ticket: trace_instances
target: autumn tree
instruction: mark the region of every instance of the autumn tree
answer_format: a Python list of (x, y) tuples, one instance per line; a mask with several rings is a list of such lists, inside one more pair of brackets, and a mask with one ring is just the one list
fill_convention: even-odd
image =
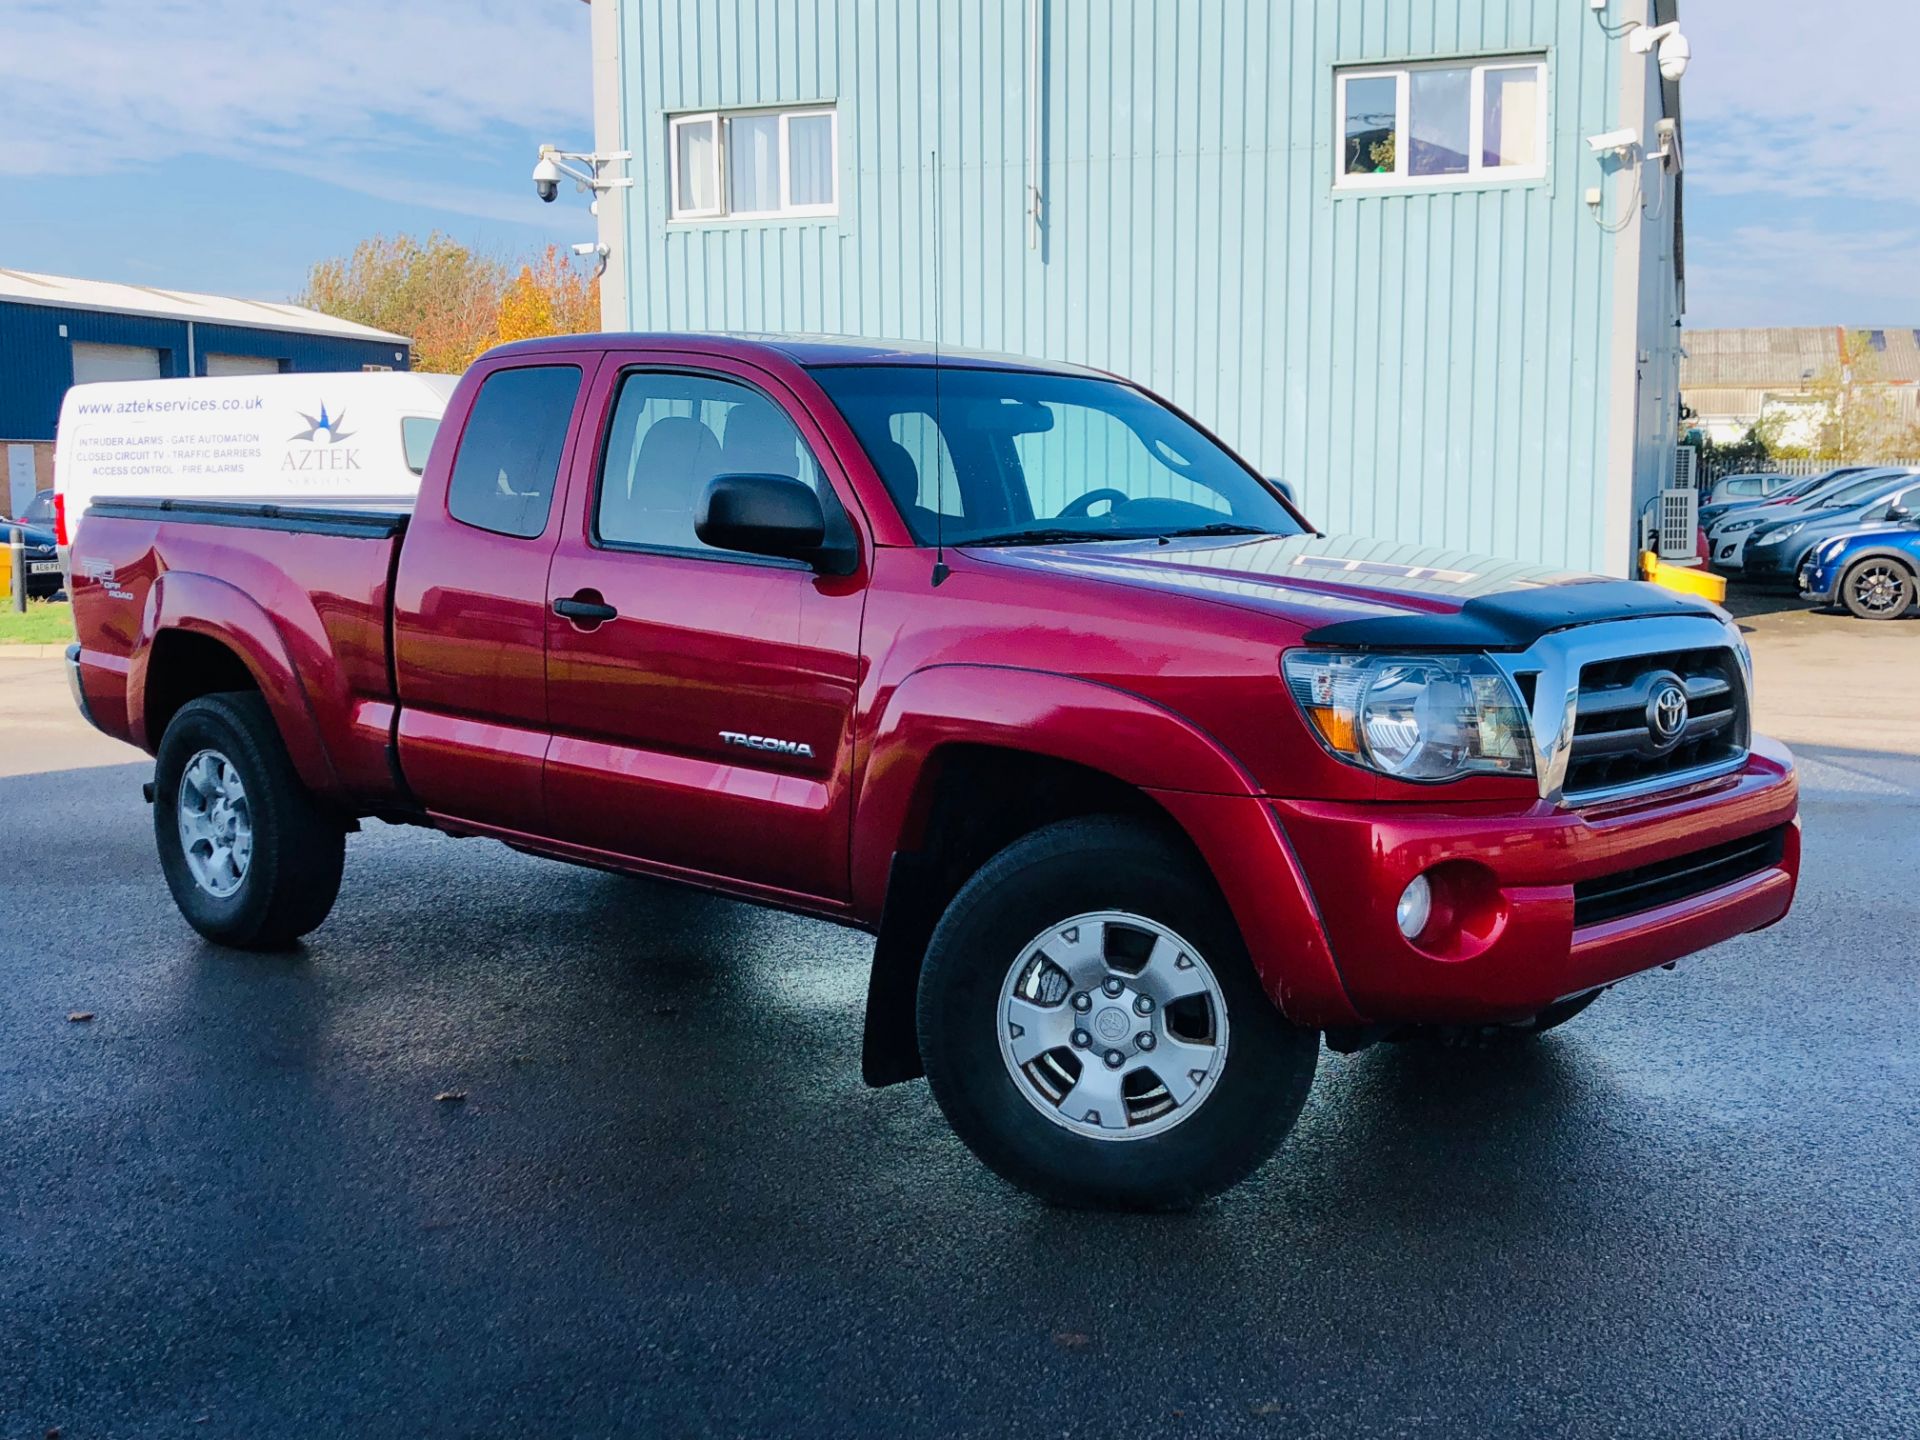
[(547, 334), (576, 333), (598, 328), (598, 283), (577, 271), (555, 245), (534, 258), (517, 263), (478, 252), (437, 231), (422, 240), (411, 236), (377, 237), (361, 242), (349, 256), (321, 262), (310, 270), (307, 286), (296, 302), (341, 318), (411, 336), (416, 370), (456, 374), (493, 343)]
[(1807, 387), (1807, 397), (1817, 408), (1818, 419), (1813, 457), (1843, 464), (1877, 460), (1905, 452), (1912, 434), (1903, 421), (1894, 392), (1887, 383), (1883, 364), (1867, 333), (1856, 332), (1842, 336), (1841, 361), (1822, 370)]
[(582, 275), (561, 254), (558, 247), (550, 244), (537, 260), (523, 265), (504, 287), (496, 308), (495, 324), (487, 345), (548, 335), (584, 333), (599, 329), (599, 281)]

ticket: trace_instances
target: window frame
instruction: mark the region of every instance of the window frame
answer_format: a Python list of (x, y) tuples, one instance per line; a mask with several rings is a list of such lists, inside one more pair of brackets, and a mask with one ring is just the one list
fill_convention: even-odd
[(826, 489), (821, 501), (830, 534), (834, 525), (833, 511), (828, 508), (826, 494), (849, 526), (853, 521), (834, 487), (831, 476), (789, 410), (769, 390), (733, 374), (666, 363), (620, 364), (612, 378), (589, 481), (584, 514), (587, 545), (595, 551), (647, 555), (814, 573), (807, 561), (784, 557), (760, 555), (702, 544), (691, 547), (606, 538), (601, 533), (600, 508), (613, 427), (619, 414), (622, 391), (631, 377), (643, 374), (695, 379), (732, 385), (760, 396), (787, 419)]
[[(1336, 67), (1334, 75), (1334, 191), (1348, 193), (1417, 192), (1488, 188), (1543, 182), (1548, 176), (1551, 150), (1548, 55), (1538, 52), (1518, 52), (1513, 54), (1442, 57), (1389, 64), (1360, 64)], [(1462, 174), (1423, 176), (1409, 174), (1412, 76), (1415, 72), (1468, 69), (1468, 170)], [(1484, 163), (1486, 77), (1489, 71), (1532, 70), (1536, 78), (1537, 161), (1531, 166), (1489, 166)], [(1395, 170), (1389, 174), (1349, 173), (1345, 170), (1349, 81), (1388, 78), (1396, 80), (1395, 137)]]
[[(669, 118), (669, 221), (707, 219), (723, 216), (725, 203), (720, 111), (703, 111), (674, 116)], [(713, 133), (711, 175), (712, 191), (715, 201), (714, 207), (681, 209), (681, 159), (680, 133), (683, 129), (702, 125), (709, 126)]]
[[(722, 222), (757, 222), (833, 218), (840, 213), (841, 188), (838, 101), (818, 101), (800, 104), (755, 106), (689, 112), (668, 116), (669, 206), (667, 222), (670, 226)], [(733, 208), (727, 162), (731, 122), (735, 119), (770, 116), (777, 117), (778, 209), (741, 211)], [(792, 199), (790, 126), (794, 119), (824, 117), (829, 121), (828, 174), (831, 180), (831, 199), (824, 204), (796, 205)], [(680, 135), (683, 128), (711, 124), (714, 136), (712, 174), (716, 204), (712, 208), (684, 209), (680, 206)]]

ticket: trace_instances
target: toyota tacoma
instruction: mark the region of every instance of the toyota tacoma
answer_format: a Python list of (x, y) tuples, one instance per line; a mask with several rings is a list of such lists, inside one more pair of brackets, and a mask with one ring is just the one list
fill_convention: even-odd
[(75, 518), (73, 693), (91, 723), (154, 754), (151, 807), (163, 874), (186, 921), (213, 942), (279, 947), (320, 926), (337, 897), (348, 836), (365, 817), (496, 839), (536, 855), (693, 885), (873, 932), (863, 1071), (877, 1085), (924, 1076), (958, 1136), (1001, 1176), (1056, 1203), (1180, 1207), (1234, 1184), (1266, 1159), (1296, 1120), (1321, 1050), (1413, 1037), (1524, 1038), (1567, 1020), (1616, 982), (1783, 918), (1800, 854), (1792, 758), (1751, 730), (1751, 658), (1720, 609), (1653, 586), (1315, 531), (1289, 497), (1186, 415), (1131, 383), (1091, 370), (951, 350), (839, 340), (608, 334), (526, 342), (489, 351), (459, 383), (409, 511), (97, 498)]

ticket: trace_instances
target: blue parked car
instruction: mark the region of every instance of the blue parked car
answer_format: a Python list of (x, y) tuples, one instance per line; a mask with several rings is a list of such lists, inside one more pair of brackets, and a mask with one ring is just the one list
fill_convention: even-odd
[(1859, 619), (1896, 620), (1912, 608), (1920, 587), (1920, 521), (1911, 510), (1899, 506), (1881, 523), (1822, 541), (1802, 563), (1797, 578), (1803, 597), (1823, 605), (1842, 605)]
[(1792, 586), (1803, 561), (1825, 540), (1852, 533), (1920, 510), (1920, 475), (1901, 471), (1870, 486), (1867, 493), (1835, 498), (1828, 504), (1781, 514), (1777, 519), (1741, 537), (1744, 546), (1742, 580), (1763, 585)]

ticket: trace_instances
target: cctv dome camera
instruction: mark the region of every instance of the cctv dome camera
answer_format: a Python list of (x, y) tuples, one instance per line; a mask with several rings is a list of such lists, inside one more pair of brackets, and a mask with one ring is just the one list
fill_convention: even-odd
[(558, 165), (548, 156), (543, 154), (533, 171), (532, 177), (537, 195), (541, 201), (550, 203), (556, 199), (562, 172)]
[(1660, 41), (1657, 53), (1659, 69), (1662, 76), (1669, 81), (1679, 81), (1687, 70), (1691, 56), (1691, 45), (1684, 33), (1675, 30)]

